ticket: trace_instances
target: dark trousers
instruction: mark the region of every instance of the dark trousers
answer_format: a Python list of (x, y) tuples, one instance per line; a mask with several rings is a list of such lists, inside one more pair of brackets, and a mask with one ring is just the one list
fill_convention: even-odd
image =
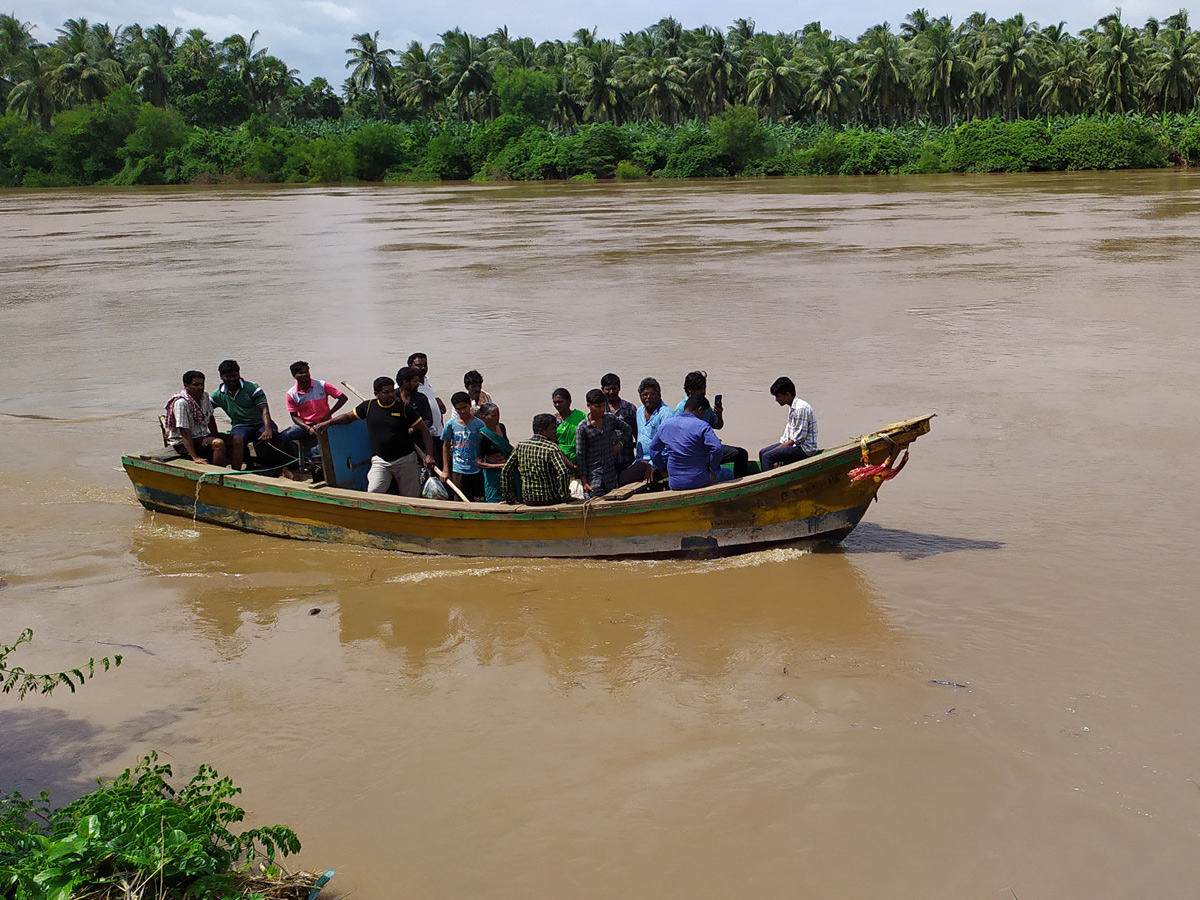
[(763, 471), (767, 471), (777, 465), (784, 465), (806, 459), (809, 455), (795, 445), (783, 446), (774, 444), (760, 449), (759, 454), (760, 465)]
[[(240, 436), (247, 444), (260, 440), (263, 429), (262, 423), (249, 426), (238, 425), (231, 427), (231, 434)], [(275, 436), (270, 442), (286, 453), (295, 456), (296, 452), (295, 443), (285, 432), (281, 432), (277, 425), (272, 421), (271, 426)]]
[(722, 465), (729, 463), (733, 463), (733, 474), (735, 478), (745, 477), (748, 473), (748, 453), (746, 449), (731, 445), (724, 445), (721, 461)]
[(618, 483), (623, 486), (637, 482), (645, 481), (648, 474), (654, 470), (650, 462), (646, 460), (640, 460), (635, 462), (621, 472), (618, 478)]

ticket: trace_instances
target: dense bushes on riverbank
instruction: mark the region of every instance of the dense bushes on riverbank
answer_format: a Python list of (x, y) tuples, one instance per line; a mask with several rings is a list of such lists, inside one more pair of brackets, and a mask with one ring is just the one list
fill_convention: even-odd
[(1200, 163), (1200, 122), (1194, 114), (1148, 118), (1135, 115), (1073, 116), (1024, 120), (976, 119), (951, 128), (909, 125), (890, 129), (765, 123), (749, 108), (735, 105), (708, 122), (693, 120), (677, 125), (592, 123), (565, 130), (550, 129), (517, 112), (506, 112), (489, 122), (387, 122), (364, 120), (309, 120), (281, 126), (260, 115), (236, 128), (212, 129), (188, 126), (176, 111), (142, 102), (130, 89), (95, 103), (56, 114), (53, 130), (44, 130), (11, 115), (0, 118), (0, 187), (34, 187), (102, 184), (178, 184), (232, 181), (304, 182), (504, 180), (791, 175), (847, 175), (954, 172), (1011, 172), (1162, 167), (1176, 163)]

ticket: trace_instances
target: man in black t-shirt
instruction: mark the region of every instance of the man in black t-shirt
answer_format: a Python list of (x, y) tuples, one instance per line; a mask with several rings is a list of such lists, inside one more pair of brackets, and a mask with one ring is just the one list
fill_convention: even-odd
[(414, 454), (414, 437), (418, 441), (426, 466), (434, 465), (429, 427), (415, 404), (403, 402), (397, 398), (395, 384), (391, 378), (382, 375), (373, 382), (375, 398), (361, 403), (350, 412), (318, 424), (316, 428), (323, 430), (332, 425), (346, 424), (356, 420), (366, 420), (372, 455), (371, 467), (368, 476), (368, 492), (386, 493), (394, 478), (402, 496), (417, 497), (420, 493), (419, 465)]

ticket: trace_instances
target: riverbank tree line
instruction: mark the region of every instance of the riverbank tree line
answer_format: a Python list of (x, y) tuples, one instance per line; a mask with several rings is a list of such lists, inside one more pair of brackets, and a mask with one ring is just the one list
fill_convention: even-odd
[(1001, 22), (977, 12), (960, 24), (918, 8), (895, 30), (883, 22), (852, 41), (811, 23), (797, 32), (761, 33), (748, 18), (722, 28), (686, 29), (671, 17), (612, 42), (581, 29), (568, 41), (534, 41), (501, 29), (482, 37), (450, 30), (428, 48), (414, 41), (401, 53), (384, 45), (377, 32), (353, 35), (340, 93), (321, 77), (303, 84), (297, 71), (258, 45), (258, 32), (212, 40), (203, 31), (66, 21), (49, 44), (36, 40), (28, 23), (0, 14), (0, 186), (190, 183), (212, 181), (303, 181), (602, 178), (1017, 171), (1151, 167), (1200, 162), (1200, 38), (1183, 10), (1139, 27), (1124, 22), (1119, 10), (1074, 35), (1062, 23), (1042, 27), (1018, 14)]

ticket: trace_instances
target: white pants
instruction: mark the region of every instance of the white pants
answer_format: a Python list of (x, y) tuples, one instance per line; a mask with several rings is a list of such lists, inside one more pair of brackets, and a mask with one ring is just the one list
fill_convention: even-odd
[(372, 457), (368, 478), (368, 492), (377, 493), (386, 493), (394, 478), (397, 483), (400, 495), (410, 497), (420, 497), (420, 472), (415, 454), (410, 454), (390, 462), (376, 456)]

